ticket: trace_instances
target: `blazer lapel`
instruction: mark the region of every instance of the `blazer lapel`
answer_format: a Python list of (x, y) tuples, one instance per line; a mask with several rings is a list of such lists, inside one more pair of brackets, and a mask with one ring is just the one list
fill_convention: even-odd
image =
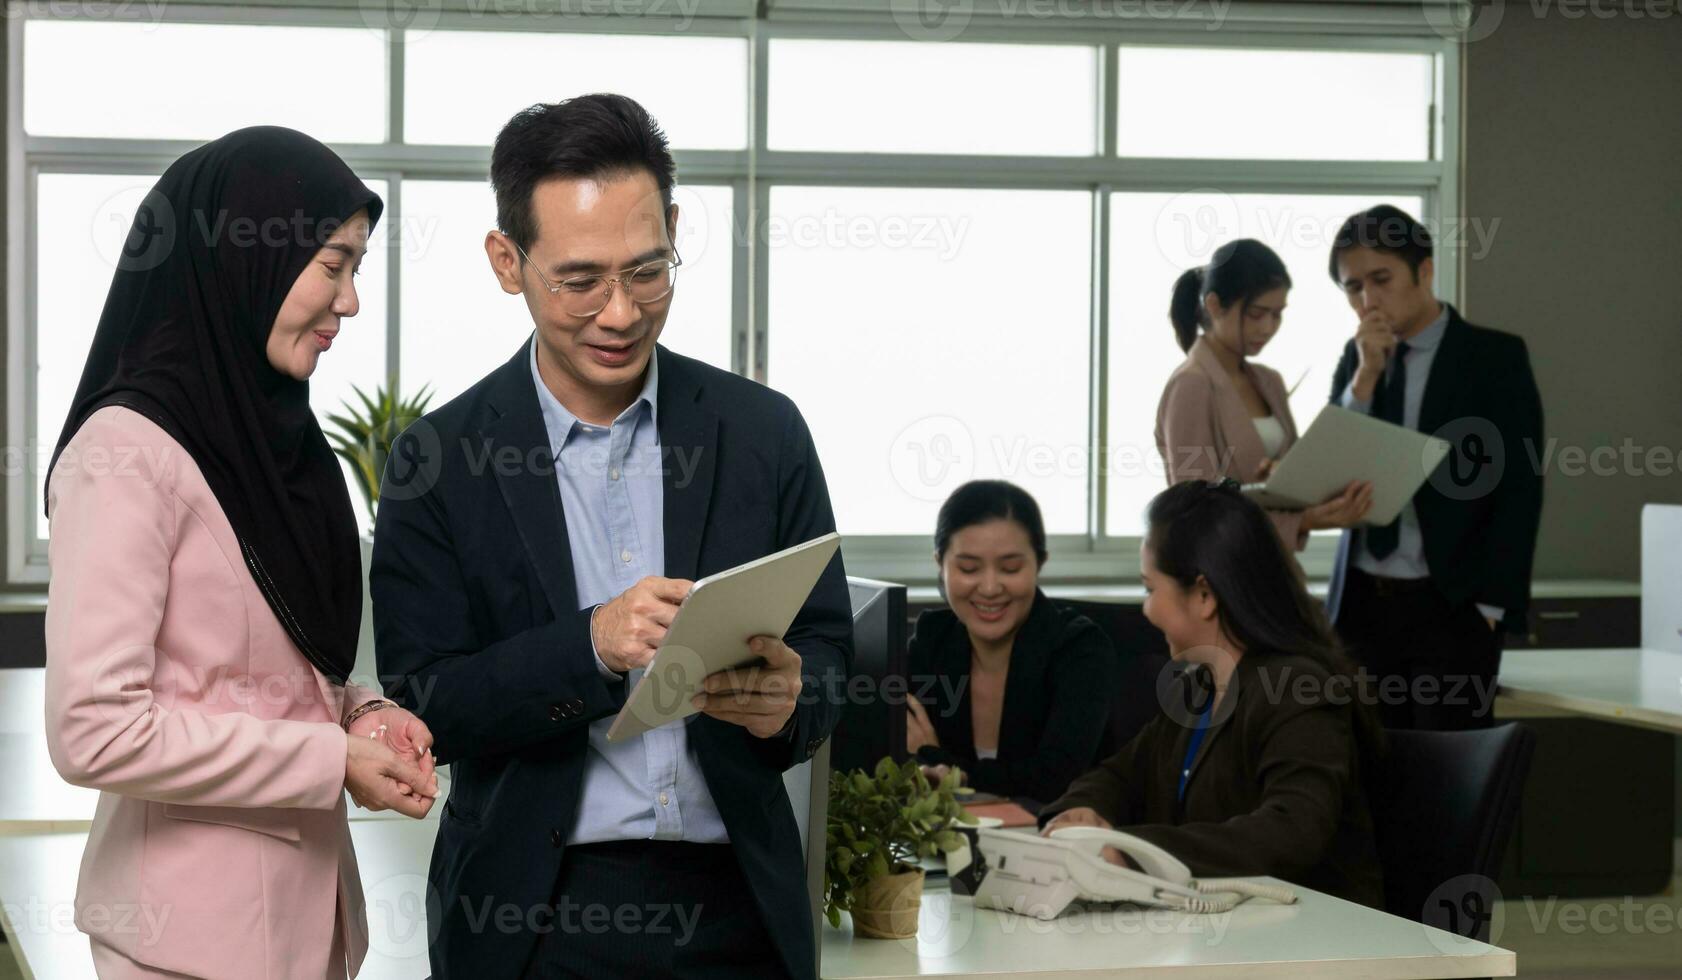
[(529, 365), (529, 348), (523, 344), (515, 357), (498, 370), (489, 401), (495, 415), (480, 428), (482, 458), (493, 471), (529, 558), (555, 615), (579, 609), (566, 522), (556, 478), (555, 465)]
[(663, 492), (663, 520), (666, 576), (695, 579), (699, 570), (699, 555), (714, 485), (718, 435), (718, 418), (698, 404), (700, 388), (683, 363), (659, 347), (660, 369), (658, 392), (658, 428), (661, 446)]
[(1465, 366), (1465, 360), (1460, 351), (1464, 333), (1464, 322), (1453, 307), (1449, 306), (1447, 323), (1435, 354), (1422, 396), (1417, 430), (1427, 433), (1437, 432), (1452, 416), (1455, 396), (1460, 386), (1460, 375)]
[(1254, 479), (1262, 461), (1266, 456), (1265, 449), (1243, 402), (1226, 371), (1213, 352), (1207, 348), (1208, 340), (1200, 336), (1190, 355), (1211, 381), (1214, 398), (1214, 413), (1222, 437), (1230, 455), (1230, 459), (1219, 460), (1226, 474), (1243, 483)]

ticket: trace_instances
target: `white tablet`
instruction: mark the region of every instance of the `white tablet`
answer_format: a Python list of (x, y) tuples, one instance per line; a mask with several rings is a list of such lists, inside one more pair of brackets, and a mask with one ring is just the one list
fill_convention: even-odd
[(1298, 510), (1321, 503), (1342, 492), (1351, 481), (1362, 480), (1373, 482), (1373, 503), (1361, 526), (1383, 526), (1393, 521), (1451, 450), (1448, 441), (1335, 405), (1327, 405), (1276, 466), (1265, 483), (1246, 485), (1242, 491), (1266, 509)]
[(698, 712), (689, 700), (700, 691), (704, 678), (719, 671), (749, 665), (761, 659), (746, 646), (751, 637), (764, 635), (782, 638), (840, 545), (839, 533), (832, 533), (699, 580), (683, 602), (653, 660), (643, 672), (631, 671), (632, 691), (605, 736), (611, 742), (621, 741)]

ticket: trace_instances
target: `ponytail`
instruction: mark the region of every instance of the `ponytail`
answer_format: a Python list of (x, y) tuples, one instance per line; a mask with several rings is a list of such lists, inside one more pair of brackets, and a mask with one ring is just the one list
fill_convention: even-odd
[(1248, 303), (1270, 289), (1291, 286), (1291, 279), (1282, 260), (1270, 247), (1253, 239), (1239, 239), (1227, 243), (1216, 249), (1207, 265), (1187, 270), (1175, 281), (1169, 313), (1180, 347), (1188, 353), (1197, 338), (1200, 325), (1206, 323), (1204, 296), (1213, 294), (1224, 310), (1236, 302)]
[(1205, 267), (1199, 266), (1188, 270), (1181, 274), (1174, 284), (1169, 315), (1181, 351), (1189, 352), (1197, 338), (1202, 315)]

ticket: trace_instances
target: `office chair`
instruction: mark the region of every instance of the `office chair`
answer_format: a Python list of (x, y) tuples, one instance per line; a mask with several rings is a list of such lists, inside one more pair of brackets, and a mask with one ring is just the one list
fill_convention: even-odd
[(1367, 782), (1383, 876), (1387, 912), (1467, 937), (1487, 942), (1496, 899), (1495, 881), (1512, 831), (1535, 746), (1535, 734), (1523, 724), (1508, 723), (1485, 729), (1453, 732), (1386, 730), (1388, 751)]

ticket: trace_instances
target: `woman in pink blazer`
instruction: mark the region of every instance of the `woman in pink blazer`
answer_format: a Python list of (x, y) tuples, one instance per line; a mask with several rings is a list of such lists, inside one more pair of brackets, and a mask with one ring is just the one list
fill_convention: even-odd
[[(1242, 483), (1261, 480), (1297, 439), (1297, 429), (1290, 411), (1287, 390), (1278, 372), (1248, 359), (1260, 353), (1280, 327), (1291, 281), (1283, 262), (1271, 248), (1253, 239), (1238, 239), (1217, 248), (1209, 265), (1188, 270), (1176, 281), (1169, 316), (1186, 359), (1170, 376), (1159, 403), (1155, 433), (1170, 485), (1186, 480), (1235, 479)], [(1348, 526), (1365, 514), (1371, 503), (1371, 484), (1355, 481), (1339, 496), (1302, 511), (1267, 511), (1288, 551), (1301, 551), (1311, 530)]]
[(169, 168), (140, 207), (124, 249), (49, 476), (44, 499), (51, 522), (46, 695), (47, 739), (54, 766), (68, 781), (102, 791), (77, 884), (76, 915), (100, 977), (343, 978), (361, 964), (368, 932), (343, 798), (346, 788), (360, 805), (423, 817), (437, 794), (427, 730), (414, 716), (347, 679), (355, 654), (361, 603), (359, 544), (344, 479), (309, 406), (307, 378), (358, 301), (352, 278), (382, 203), (326, 146), (291, 130), (261, 127), (236, 132), (188, 153)]

